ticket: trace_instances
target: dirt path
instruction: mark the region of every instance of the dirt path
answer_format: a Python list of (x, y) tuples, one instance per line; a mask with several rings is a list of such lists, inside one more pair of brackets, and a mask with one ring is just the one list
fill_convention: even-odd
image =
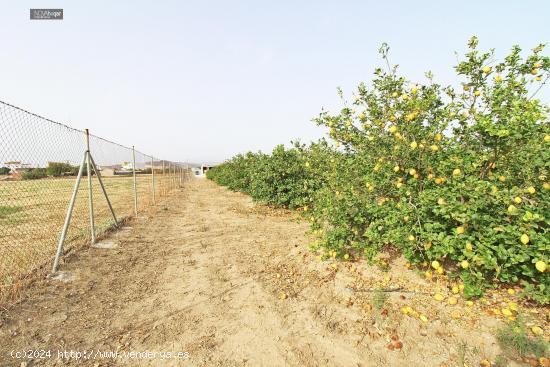
[[(406, 275), (396, 271), (389, 274), (365, 265), (338, 264), (333, 267), (318, 261), (308, 251), (307, 225), (293, 214), (253, 205), (247, 196), (230, 192), (208, 181), (195, 179), (162, 206), (108, 238), (119, 245), (114, 249), (88, 249), (72, 255), (61, 268), (75, 279), (66, 283), (54, 280), (41, 280), (27, 290), (23, 301), (5, 310), (0, 321), (0, 366), (19, 366), (25, 361), (31, 366), (77, 365), (98, 366), (130, 365), (175, 366), (424, 366), (456, 365), (461, 357), (477, 365), (481, 359), (494, 357), (498, 351), (491, 333), (492, 321), (476, 319), (477, 311), (460, 308), (465, 316), (461, 321), (453, 320), (445, 309), (430, 305), (425, 301), (432, 296), (421, 292), (432, 287), (409, 270)], [(402, 283), (419, 294), (392, 292), (381, 310), (373, 309), (372, 295), (365, 287), (375, 278), (392, 288)], [(11, 351), (51, 350), (50, 358), (17, 359), (10, 356)], [(408, 305), (425, 313), (431, 319), (428, 323), (402, 314), (399, 309)], [(86, 352), (88, 358), (77, 359), (74, 355), (61, 359), (58, 351)], [(386, 347), (396, 339), (403, 343), (402, 349), (390, 350)], [(117, 358), (97, 355), (101, 353), (118, 352)], [(392, 266), (405, 269), (398, 258)], [(138, 357), (125, 354), (132, 351), (143, 352)]]

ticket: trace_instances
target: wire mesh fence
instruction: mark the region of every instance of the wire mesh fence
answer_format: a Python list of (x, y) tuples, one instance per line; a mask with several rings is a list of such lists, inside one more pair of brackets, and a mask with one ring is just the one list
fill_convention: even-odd
[[(38, 270), (51, 265), (55, 254), (74, 188), (80, 165), (84, 164), (82, 179), (75, 195), (75, 203), (64, 243), (65, 251), (90, 243), (93, 236), (99, 236), (116, 224), (99, 181), (101, 179), (113, 210), (119, 223), (161, 200), (190, 177), (188, 169), (181, 164), (160, 159), (93, 135), (89, 135), (90, 154), (98, 172), (91, 168), (88, 179), (88, 167), (85, 156), (87, 149), (86, 132), (69, 127), (0, 101), (0, 302), (13, 295), (21, 281)], [(90, 206), (93, 206), (93, 223), (90, 219)]]

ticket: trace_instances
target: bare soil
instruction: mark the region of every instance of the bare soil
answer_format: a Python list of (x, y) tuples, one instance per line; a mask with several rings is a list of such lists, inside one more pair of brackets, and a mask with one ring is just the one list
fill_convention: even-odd
[[(293, 213), (253, 204), (247, 196), (231, 192), (206, 180), (194, 179), (167, 200), (105, 239), (117, 245), (78, 251), (64, 260), (62, 280), (41, 279), (24, 291), (21, 300), (0, 310), (0, 366), (120, 366), (456, 366), (463, 362), (476, 367), (483, 359), (494, 360), (500, 352), (493, 331), (502, 321), (487, 315), (478, 304), (468, 308), (462, 298), (453, 306), (432, 299), (435, 291), (451, 297), (448, 283), (427, 281), (406, 267), (402, 257), (388, 255), (389, 272), (362, 262), (321, 262), (307, 249), (313, 238), (307, 235), (308, 225)], [(17, 358), (14, 352), (50, 351), (52, 356)], [(372, 296), (379, 287), (386, 290), (387, 300), (378, 307)], [(411, 307), (413, 314), (403, 315), (402, 307)], [(419, 320), (419, 314), (426, 315), (427, 321)], [(74, 355), (59, 355), (64, 351)]]

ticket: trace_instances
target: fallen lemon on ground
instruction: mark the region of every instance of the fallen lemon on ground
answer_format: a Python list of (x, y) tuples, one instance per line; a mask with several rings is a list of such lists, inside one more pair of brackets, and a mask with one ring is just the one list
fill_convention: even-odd
[(444, 300), (444, 296), (442, 294), (438, 293), (434, 295), (434, 299), (438, 301), (442, 301)]
[(448, 300), (448, 304), (451, 305), (456, 305), (458, 302), (456, 298), (454, 297), (450, 297)]
[(543, 334), (543, 329), (537, 326), (533, 326), (531, 329), (531, 330), (535, 335), (539, 336)]
[(438, 269), (440, 267), (440, 263), (438, 261), (434, 260), (435, 261), (432, 261), (431, 265), (434, 269)]
[(428, 318), (423, 314), (421, 314), (419, 318), (420, 318), (421, 321), (426, 322), (428, 321)]
[(452, 291), (453, 294), (458, 294), (459, 292), (459, 288), (457, 286), (453, 286), (451, 291)]

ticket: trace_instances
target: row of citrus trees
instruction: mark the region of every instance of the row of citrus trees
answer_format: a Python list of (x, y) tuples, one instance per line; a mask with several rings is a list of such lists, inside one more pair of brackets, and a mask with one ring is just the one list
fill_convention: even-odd
[[(428, 278), (444, 274), (460, 277), (464, 283), (466, 296), (479, 296), (484, 287), (506, 284), (522, 285), (525, 296), (542, 303), (550, 303), (550, 276), (547, 267), (550, 251), (549, 220), (550, 186), (548, 178), (550, 161), (550, 127), (547, 108), (534, 96), (549, 78), (550, 58), (541, 55), (542, 45), (525, 57), (516, 46), (504, 60), (496, 62), (492, 52), (479, 52), (475, 36), (469, 43), (469, 51), (454, 69), (463, 82), (459, 88), (443, 87), (433, 82), (429, 72), (425, 84), (412, 83), (397, 75), (397, 68), (376, 69), (371, 87), (360, 84), (352, 103), (347, 103), (337, 115), (323, 111), (315, 120), (318, 125), (327, 127), (331, 143), (323, 140), (307, 146), (295, 143), (289, 150), (279, 145), (271, 154), (251, 153), (237, 156), (208, 172), (209, 178), (236, 191), (248, 193), (256, 200), (272, 205), (300, 209), (311, 222), (312, 230), (319, 238), (314, 247), (326, 256), (353, 257), (364, 256), (372, 261), (383, 246), (398, 247), (411, 263), (426, 266), (425, 273)], [(387, 45), (381, 48), (382, 57), (387, 60)]]

